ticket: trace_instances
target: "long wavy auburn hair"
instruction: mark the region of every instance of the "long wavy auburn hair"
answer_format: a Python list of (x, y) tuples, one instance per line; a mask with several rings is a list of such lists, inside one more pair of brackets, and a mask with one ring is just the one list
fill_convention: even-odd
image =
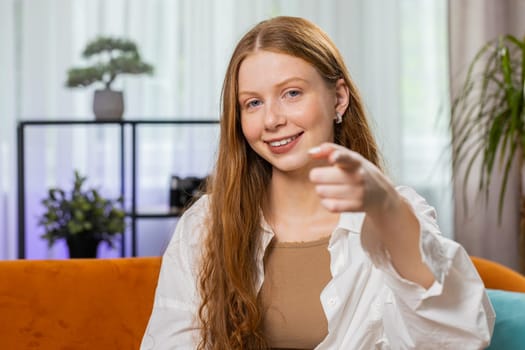
[(360, 96), (349, 75), (341, 55), (329, 37), (318, 27), (305, 19), (290, 17), (277, 17), (259, 23), (242, 38), (236, 47), (229, 63), (222, 88), (220, 139), (216, 167), (208, 185), (209, 201), (209, 210), (204, 250), (200, 264), (199, 287), (201, 302), (198, 314), (201, 328), (201, 338), (198, 349), (266, 349), (267, 345), (261, 328), (263, 312), (257, 289), (257, 255), (260, 248), (261, 230), (261, 211), (272, 172), (271, 165), (255, 153), (250, 147), (243, 136), (240, 119), (240, 107), (238, 101), (238, 71), (244, 59), (258, 50), (264, 50), (286, 54), (300, 58), (313, 65), (329, 86), (335, 87), (337, 80), (343, 78), (349, 88), (350, 102), (341, 124), (334, 124), (334, 142), (358, 152), (380, 168), (380, 159), (376, 143), (369, 128)]

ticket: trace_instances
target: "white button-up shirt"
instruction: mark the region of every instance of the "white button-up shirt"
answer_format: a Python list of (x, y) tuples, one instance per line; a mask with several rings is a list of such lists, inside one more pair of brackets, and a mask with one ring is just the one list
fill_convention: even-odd
[[(420, 223), (420, 249), (423, 260), (434, 274), (435, 282), (428, 290), (399, 276), (391, 264), (386, 251), (372, 239), (361, 240), (360, 232), (365, 213), (343, 213), (329, 243), (331, 279), (319, 297), (328, 322), (328, 335), (315, 349), (456, 349), (481, 349), (488, 346), (494, 323), (495, 315), (479, 276), (465, 250), (457, 243), (441, 236), (436, 222), (434, 209), (414, 191), (407, 187), (398, 187), (398, 191), (410, 204)], [(199, 341), (199, 327), (197, 316), (200, 299), (197, 287), (200, 255), (203, 251), (204, 219), (207, 213), (208, 197), (203, 197), (182, 216), (163, 258), (153, 309), (140, 349), (195, 349)], [(274, 235), (270, 227), (264, 221), (261, 226), (262, 235), (261, 246), (257, 257), (258, 265), (257, 287), (259, 291), (264, 281), (263, 258), (267, 247)]]

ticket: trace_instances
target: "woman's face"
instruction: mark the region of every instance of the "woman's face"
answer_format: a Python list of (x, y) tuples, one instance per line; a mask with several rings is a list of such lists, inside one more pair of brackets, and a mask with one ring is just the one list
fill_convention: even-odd
[[(343, 114), (348, 101), (348, 89), (341, 78), (334, 87), (329, 87), (314, 67), (303, 59), (284, 54), (260, 50), (245, 58), (240, 67), (238, 78), (239, 91), (238, 100), (241, 112), (241, 123), (244, 136), (253, 150), (273, 166), (274, 171), (290, 172), (303, 170), (308, 167), (310, 160), (307, 150), (324, 142), (334, 142), (334, 119), (336, 111)], [(346, 105), (343, 96), (346, 91)]]

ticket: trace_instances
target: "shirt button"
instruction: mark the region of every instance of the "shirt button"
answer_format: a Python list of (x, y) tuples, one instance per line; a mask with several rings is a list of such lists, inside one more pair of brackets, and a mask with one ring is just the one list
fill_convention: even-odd
[(330, 298), (328, 301), (328, 305), (333, 307), (334, 306), (335, 306), (337, 302), (336, 298)]

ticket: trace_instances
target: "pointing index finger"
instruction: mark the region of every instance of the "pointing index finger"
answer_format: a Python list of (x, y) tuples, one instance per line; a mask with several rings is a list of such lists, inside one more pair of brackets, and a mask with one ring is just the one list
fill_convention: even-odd
[(314, 147), (309, 150), (308, 149), (308, 154), (314, 158), (315, 159), (328, 158), (328, 157), (335, 149), (334, 145), (326, 143), (324, 143), (319, 146), (315, 147)]
[(358, 156), (358, 155), (351, 151), (336, 145), (332, 144), (324, 143), (317, 147), (311, 148), (308, 152), (313, 158), (318, 159), (325, 158), (330, 164), (337, 165), (341, 167), (349, 170), (353, 170), (361, 165), (361, 161)]

